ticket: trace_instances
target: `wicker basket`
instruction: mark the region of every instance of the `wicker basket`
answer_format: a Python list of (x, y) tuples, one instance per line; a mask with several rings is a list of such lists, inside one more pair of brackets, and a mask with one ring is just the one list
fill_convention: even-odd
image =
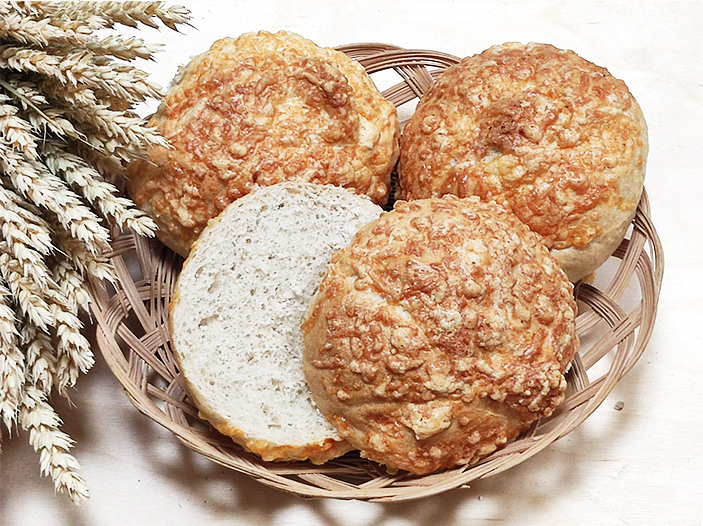
[[(580, 309), (576, 327), (583, 344), (567, 376), (569, 385), (566, 400), (550, 418), (539, 421), (514, 441), (476, 464), (418, 477), (404, 472), (389, 476), (381, 466), (351, 453), (318, 467), (307, 462), (268, 463), (246, 452), (198, 418), (196, 409), (185, 390), (170, 347), (167, 321), (169, 301), (183, 260), (155, 240), (149, 240), (133, 235), (116, 233), (110, 257), (120, 278), (117, 285), (93, 284), (92, 291), (98, 345), (107, 363), (138, 410), (171, 431), (188, 447), (217, 463), (248, 475), (266, 485), (309, 497), (327, 497), (381, 501), (400, 501), (437, 494), (504, 471), (531, 457), (584, 422), (603, 401), (622, 377), (634, 366), (646, 347), (654, 325), (663, 270), (662, 248), (651, 219), (646, 191), (628, 234), (599, 275), (606, 276), (604, 284), (577, 284), (576, 293)], [(408, 50), (381, 44), (358, 44), (338, 48), (363, 64), (372, 77), (379, 72), (396, 72), (395, 82), (382, 93), (399, 108), (420, 98), (442, 69), (457, 62), (457, 58), (443, 53), (421, 50)]]

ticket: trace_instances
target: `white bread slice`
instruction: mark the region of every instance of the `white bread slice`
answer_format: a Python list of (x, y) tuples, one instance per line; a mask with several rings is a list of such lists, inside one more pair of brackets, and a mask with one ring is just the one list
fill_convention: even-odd
[(382, 209), (368, 198), (339, 187), (299, 182), (285, 182), (256, 190), (232, 203), (202, 233), (183, 266), (170, 307), (171, 342), (185, 382), (202, 418), (206, 419), (218, 430), (266, 461), (308, 460), (320, 464), (351, 449), (314, 405), (304, 378), (302, 366), (303, 343), (300, 326), (308, 306), (325, 272), (333, 252), (347, 245), (360, 227), (380, 216)]

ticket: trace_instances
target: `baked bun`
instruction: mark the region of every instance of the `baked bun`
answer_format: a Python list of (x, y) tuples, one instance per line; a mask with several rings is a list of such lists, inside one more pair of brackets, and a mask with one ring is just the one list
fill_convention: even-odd
[(608, 71), (581, 58), (573, 52), (558, 49), (550, 45), (509, 43), (493, 47), (446, 69), (418, 104), (417, 110), (403, 131), (399, 169), (399, 197), (407, 200), (452, 194), (462, 197), (473, 195), (497, 202), (514, 213), (543, 239), (573, 282), (590, 274), (606, 260), (618, 246), (634, 216), (642, 192), (648, 147), (647, 128), (641, 109), (623, 82), (612, 77)]
[(130, 164), (128, 193), (159, 225), (159, 239), (183, 256), (210, 219), (216, 216), (230, 203), (260, 186), (266, 186), (286, 180), (301, 180), (350, 188), (383, 206), (389, 197), (390, 177), (398, 156), (399, 126), (395, 107), (380, 94), (362, 66), (341, 52), (320, 47), (294, 33), (259, 33), (217, 40), (209, 51), (195, 58), (180, 72), (150, 123), (168, 140), (172, 148), (156, 147), (149, 152), (149, 159)]
[(194, 246), (179, 276), (171, 304), (169, 321), (173, 350), (189, 392), (201, 415), (217, 429), (266, 461), (307, 459), (320, 463), (349, 451), (349, 446), (313, 405), (302, 371), (302, 337), (300, 326), (309, 303), (324, 273), (333, 251), (346, 245), (360, 226), (378, 217), (383, 210), (368, 198), (339, 187), (300, 182), (285, 182), (257, 190), (236, 201), (206, 228)]
[(335, 254), (303, 323), (304, 371), (316, 404), (344, 438), (365, 457), (387, 465), (391, 472), (399, 468), (418, 474), (477, 461), (526, 429), (535, 419), (550, 415), (563, 399), (566, 386), (564, 373), (579, 343), (574, 331), (576, 310), (572, 285), (535, 233), (500, 206), (473, 198), (446, 197), (396, 203), (395, 209), (361, 229), (349, 246)]

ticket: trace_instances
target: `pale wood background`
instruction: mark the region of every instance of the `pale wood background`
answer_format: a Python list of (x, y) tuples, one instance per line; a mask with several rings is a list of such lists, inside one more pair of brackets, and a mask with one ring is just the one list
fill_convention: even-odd
[(665, 247), (666, 269), (658, 320), (650, 345), (639, 363), (584, 425), (534, 458), (502, 475), (442, 495), (409, 503), (387, 505), (326, 500), (305, 500), (270, 489), (194, 455), (163, 429), (135, 411), (99, 356), (97, 366), (80, 381), (73, 397), (76, 407), (58, 407), (66, 422), (64, 428), (78, 443), (76, 450), (93, 497), (80, 508), (54, 493), (51, 480), (39, 477), (38, 459), (22, 435), (5, 440), (0, 458), (0, 526), (167, 524), (171, 525), (271, 525), (396, 526), (488, 524), (523, 525), (703, 525), (703, 403), (703, 339), (699, 326), (703, 303), (701, 280), (703, 225), (703, 3), (658, 1), (371, 1), (181, 1), (193, 11), (193, 26), (178, 34), (165, 30), (139, 33), (147, 41), (167, 44), (156, 62), (141, 65), (166, 87), (179, 65), (208, 48), (215, 39), (261, 29), (294, 31), (324, 46), (373, 41), (438, 50), (465, 56), (506, 41), (540, 41), (571, 49), (625, 80), (645, 111), (650, 129), (650, 151), (646, 184), (651, 199), (654, 221)]

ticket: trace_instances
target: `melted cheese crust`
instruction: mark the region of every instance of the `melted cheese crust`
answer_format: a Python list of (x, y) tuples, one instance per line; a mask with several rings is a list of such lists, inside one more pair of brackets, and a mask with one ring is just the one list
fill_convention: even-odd
[(184, 255), (210, 219), (216, 216), (230, 203), (257, 187), (292, 179), (346, 187), (367, 195), (380, 206), (387, 202), (390, 186), (390, 175), (398, 156), (399, 127), (395, 107), (382, 97), (362, 67), (340, 52), (320, 47), (302, 37), (286, 32), (273, 33), (244, 34), (237, 39), (225, 38), (214, 43), (209, 51), (193, 59), (176, 78), (166, 98), (150, 122), (171, 143), (172, 149), (154, 148), (148, 160), (130, 164), (130, 196), (159, 223), (161, 240)]
[[(402, 132), (400, 166), (400, 197), (407, 200), (452, 194), (462, 197), (472, 195), (497, 202), (514, 213), (544, 240), (551, 250), (583, 249), (589, 245), (603, 243), (608, 257), (614, 248), (611, 237), (621, 237), (632, 218), (642, 191), (647, 151), (647, 129), (641, 110), (623, 82), (572, 52), (558, 49), (550, 45), (507, 43), (466, 59), (446, 70), (419, 103), (416, 113)], [(601, 265), (604, 256), (587, 251), (582, 256), (593, 259), (588, 266)]]
[(304, 371), (316, 404), (339, 431), (364, 456), (387, 465), (391, 470), (403, 469), (420, 474), (460, 464), (474, 462), (518, 435), (539, 417), (548, 416), (563, 399), (566, 383), (563, 375), (579, 344), (575, 329), (576, 307), (571, 283), (536, 235), (502, 207), (473, 198), (443, 197), (396, 203), (396, 209), (361, 229), (349, 247), (335, 254), (302, 326), (305, 346)]

